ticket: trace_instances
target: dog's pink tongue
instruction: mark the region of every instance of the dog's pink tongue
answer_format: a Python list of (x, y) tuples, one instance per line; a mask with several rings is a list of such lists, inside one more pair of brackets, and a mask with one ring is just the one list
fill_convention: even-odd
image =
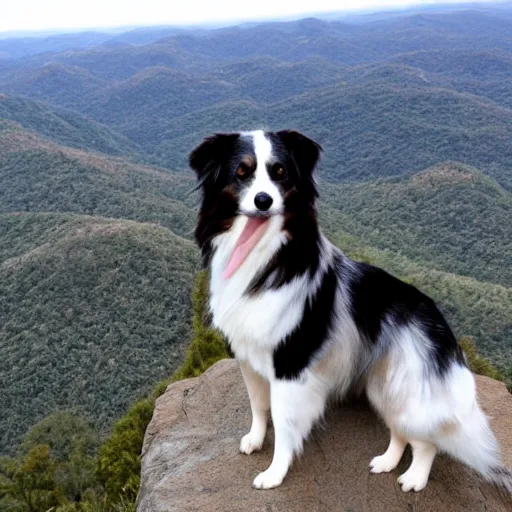
[(253, 217), (249, 217), (244, 229), (239, 237), (237, 241), (226, 268), (223, 273), (224, 279), (229, 279), (242, 264), (265, 232), (268, 224), (268, 219)]

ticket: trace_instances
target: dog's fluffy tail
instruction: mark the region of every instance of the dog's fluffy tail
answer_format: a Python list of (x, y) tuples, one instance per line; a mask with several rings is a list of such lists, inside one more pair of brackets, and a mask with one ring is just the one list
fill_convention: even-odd
[(505, 490), (512, 496), (512, 470), (504, 466), (501, 460), (498, 443), (490, 427), (486, 416), (475, 401), (474, 406), (468, 417), (458, 425), (457, 430), (439, 436), (436, 440), (439, 448), (455, 458), (466, 464), (481, 474), (484, 478)]

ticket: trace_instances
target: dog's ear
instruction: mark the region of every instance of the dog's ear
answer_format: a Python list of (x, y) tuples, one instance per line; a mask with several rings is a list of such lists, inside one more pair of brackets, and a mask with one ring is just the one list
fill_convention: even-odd
[(196, 173), (201, 185), (208, 181), (215, 182), (218, 178), (222, 164), (227, 160), (232, 153), (235, 144), (239, 137), (239, 134), (233, 133), (225, 134), (219, 133), (204, 139), (203, 142), (192, 151), (189, 157), (189, 165)]
[(302, 178), (307, 179), (311, 177), (320, 156), (322, 149), (319, 144), (299, 132), (292, 130), (277, 131), (277, 133), (288, 151), (289, 151), (293, 158)]

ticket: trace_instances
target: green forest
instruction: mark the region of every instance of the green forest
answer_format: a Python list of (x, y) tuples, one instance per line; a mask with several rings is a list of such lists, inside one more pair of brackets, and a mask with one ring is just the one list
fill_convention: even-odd
[(202, 272), (193, 236), (199, 198), (193, 173), (187, 169), (187, 156), (203, 137), (217, 131), (296, 128), (319, 142), (324, 150), (318, 171), (320, 224), (329, 238), (352, 258), (378, 265), (431, 295), (446, 315), (476, 372), (504, 381), (512, 389), (512, 10), (490, 6), (470, 10), (410, 12), (343, 19), (313, 19), (183, 31), (170, 27), (150, 27), (118, 33), (94, 32), (56, 36), (0, 39), (0, 385), (0, 510), (8, 512), (133, 512), (140, 479), (140, 450), (156, 399), (171, 381), (196, 376), (226, 354), (224, 340), (208, 325), (206, 273)]
[(66, 410), (50, 414), (27, 431), (13, 456), (0, 457), (0, 506), (4, 512), (36, 512), (52, 510), (56, 512), (105, 512), (109, 511), (128, 512), (134, 511), (140, 480), (140, 455), (145, 430), (151, 418), (155, 401), (171, 382), (185, 378), (197, 376), (218, 360), (227, 357), (225, 343), (221, 336), (208, 326), (206, 309), (207, 295), (207, 274), (201, 271), (196, 277), (192, 295), (191, 316), (192, 332), (183, 361), (171, 377), (161, 381), (145, 396), (130, 407), (127, 413), (114, 424), (112, 431), (106, 438), (100, 435), (97, 429), (76, 410)]

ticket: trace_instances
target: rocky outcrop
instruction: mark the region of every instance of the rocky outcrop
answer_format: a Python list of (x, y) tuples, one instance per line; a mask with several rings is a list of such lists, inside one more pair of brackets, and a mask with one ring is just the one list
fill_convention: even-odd
[[(317, 428), (306, 445), (304, 454), (294, 465), (281, 487), (266, 491), (252, 489), (251, 482), (256, 474), (267, 467), (272, 458), (273, 432), (271, 428), (262, 452), (248, 456), (238, 453), (239, 440), (248, 430), (250, 423), (250, 408), (245, 388), (236, 361), (224, 360), (217, 363), (200, 377), (171, 384), (157, 402), (153, 418), (147, 430), (143, 449), (141, 487), (137, 512), (190, 512), (194, 511), (223, 512), (443, 512), (511, 512), (512, 501), (461, 464), (444, 456), (437, 456), (427, 489), (419, 493), (403, 493), (395, 480), (410, 463), (410, 453), (406, 455), (397, 469), (389, 474), (373, 475), (368, 472), (368, 464), (372, 457), (383, 452), (388, 444), (388, 432), (369, 407), (363, 404), (347, 405), (332, 410), (326, 415), (325, 427)], [(503, 384), (484, 377), (477, 377), (480, 399), (492, 422), (494, 430), (501, 443), (507, 464), (512, 466), (512, 398)]]

